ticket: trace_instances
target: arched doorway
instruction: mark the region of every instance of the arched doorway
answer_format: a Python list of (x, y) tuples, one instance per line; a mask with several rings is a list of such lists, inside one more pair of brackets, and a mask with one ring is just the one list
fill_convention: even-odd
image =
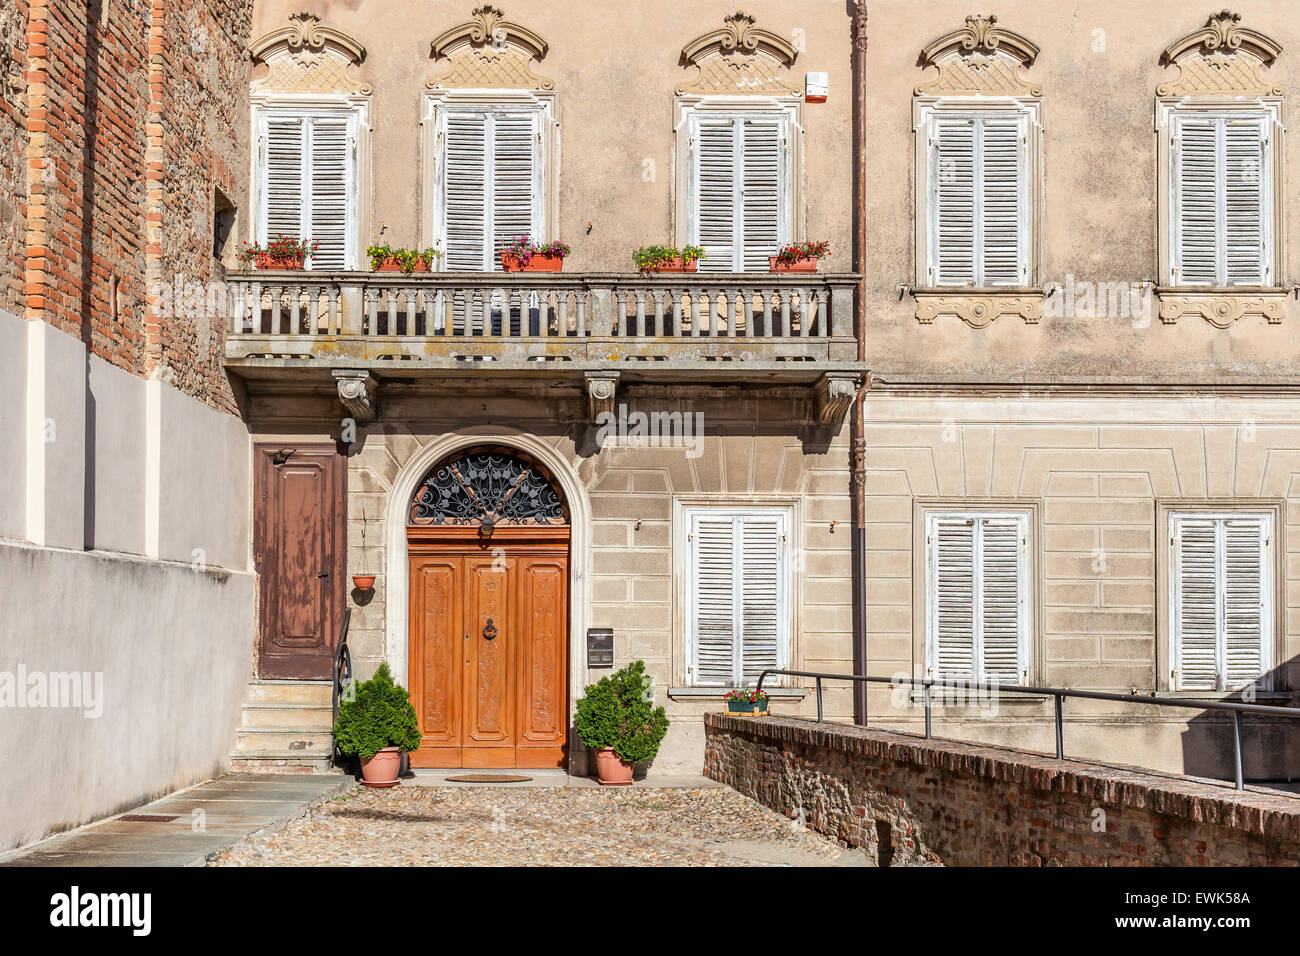
[(407, 509), (406, 524), (409, 569), (408, 680), (424, 740), (410, 761), (415, 767), (562, 767), (566, 766), (570, 513), (563, 495), (547, 468), (525, 452), (487, 444), (465, 448), (436, 464), (419, 483)]

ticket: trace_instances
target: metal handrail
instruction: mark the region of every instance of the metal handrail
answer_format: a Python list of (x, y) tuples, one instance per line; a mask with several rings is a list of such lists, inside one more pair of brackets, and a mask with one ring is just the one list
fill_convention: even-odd
[(353, 676), (351, 655), (347, 640), (352, 609), (345, 608), (338, 642), (332, 657), (332, 711), (331, 734), (331, 762), (337, 766), (340, 758), (333, 730), (337, 724), (341, 695), (346, 682), (351, 682)]
[[(822, 680), (827, 679), (894, 685), (922, 686), (924, 698), (925, 739), (932, 739), (932, 687), (968, 691), (974, 689), (1054, 697), (1056, 745), (1056, 758), (1064, 761), (1063, 730), (1063, 699), (1070, 697), (1128, 703), (1233, 712), (1234, 722), (1234, 745), (1235, 789), (1244, 790), (1242, 756), (1244, 727), (1242, 715), (1246, 713), (1300, 719), (1300, 709), (1241, 702), (1196, 700), (1184, 698), (1155, 698), (1129, 694), (981, 682), (887, 677), (780, 669), (766, 669), (760, 673), (756, 689), (762, 691), (764, 681), (769, 674), (814, 678), (816, 682), (817, 722), (824, 722), (823, 693)], [(868, 716), (864, 706), (862, 725), (867, 726)]]

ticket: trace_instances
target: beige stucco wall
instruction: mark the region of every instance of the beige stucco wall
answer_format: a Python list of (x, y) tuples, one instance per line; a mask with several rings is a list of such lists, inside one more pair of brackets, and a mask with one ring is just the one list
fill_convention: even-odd
[[(1165, 586), (1160, 505), (1222, 503), (1279, 507), (1274, 674), (1284, 688), (1300, 682), (1300, 527), (1300, 401), (1277, 397), (1021, 394), (1011, 391), (1002, 396), (969, 397), (873, 393), (868, 403), (867, 602), (868, 661), (872, 674), (924, 674), (923, 541), (918, 540), (919, 506), (929, 501), (1020, 504), (1035, 509), (1033, 660), (1030, 683), (1130, 693), (1169, 692), (1156, 669), (1167, 660), (1168, 621), (1159, 595)], [(1067, 712), (1083, 721), (1066, 732), (1073, 752), (1174, 770), (1230, 772), (1230, 736), (1224, 727), (1208, 730), (1205, 717), (1186, 712), (1070, 701)], [(971, 720), (961, 731), (986, 739), (1052, 749), (1050, 704), (1004, 702), (993, 719)], [(1248, 775), (1295, 773), (1296, 745), (1252, 731), (1247, 739), (1257, 748)], [(898, 714), (884, 689), (872, 695), (871, 713), (920, 721), (918, 709)]]
[[(706, 32), (721, 29), (733, 5), (681, 5), (668, 16), (662, 9), (630, 6), (620, 0), (594, 0), (580, 4), (551, 1), (501, 5), (507, 18), (541, 35), (550, 49), (533, 71), (554, 81), (560, 133), (558, 237), (573, 247), (565, 271), (634, 271), (630, 253), (641, 245), (673, 242), (674, 89), (693, 80), (697, 70), (680, 66), (682, 47)], [(361, 237), (361, 248), (375, 241), (415, 247), (421, 240), (421, 217), (426, 215), (421, 181), (420, 134), (421, 97), (426, 81), (446, 70), (446, 61), (435, 63), (429, 52), (433, 38), (468, 20), (477, 4), (468, 0), (436, 0), (413, 5), (393, 0), (368, 0), (363, 4), (336, 4), (275, 0), (255, 5), (252, 32), (255, 38), (288, 24), (288, 16), (305, 8), (319, 14), (323, 25), (344, 31), (367, 48), (358, 76), (371, 85), (371, 232)], [(830, 98), (826, 103), (803, 105), (805, 171), (804, 210), (809, 238), (830, 240), (833, 254), (822, 271), (851, 271), (851, 136), (850, 23), (845, 4), (836, 0), (758, 0), (743, 7), (763, 27), (804, 46), (786, 77), (801, 89), (807, 71), (829, 72)], [(652, 176), (642, 175), (652, 161)]]
[[(870, 4), (866, 129), (867, 329), (869, 358), (877, 381), (1014, 382), (1093, 378), (1132, 382), (1276, 379), (1293, 381), (1300, 344), (1291, 328), (1300, 318), (1300, 305), (1288, 296), (1284, 323), (1271, 326), (1255, 315), (1222, 332), (1198, 317), (1182, 317), (1175, 325), (1134, 323), (1131, 318), (1047, 318), (1032, 326), (1016, 316), (1003, 316), (987, 329), (973, 329), (954, 316), (941, 316), (931, 325), (918, 324), (911, 295), (899, 296), (898, 286), (914, 284), (914, 149), (912, 105), (914, 88), (934, 75), (916, 65), (921, 49), (977, 12), (997, 14), (998, 26), (1020, 33), (1042, 49), (1026, 77), (1042, 86), (1044, 127), (1044, 190), (1041, 281), (1065, 283), (1067, 275), (1090, 282), (1157, 280), (1157, 171), (1155, 121), (1156, 86), (1178, 74), (1158, 64), (1164, 48), (1203, 25), (1222, 6), (1094, 0), (1080, 5), (1007, 0), (987, 9), (954, 0), (873, 0)], [(1244, 0), (1231, 8), (1242, 15), (1241, 25), (1273, 37), (1284, 49), (1266, 75), (1292, 93), (1300, 89), (1300, 30), (1289, 0)], [(1289, 240), (1280, 286), (1300, 279), (1300, 204), (1287, 200), (1285, 222)], [(1289, 133), (1284, 148), (1289, 198), (1300, 181), (1300, 146)]]

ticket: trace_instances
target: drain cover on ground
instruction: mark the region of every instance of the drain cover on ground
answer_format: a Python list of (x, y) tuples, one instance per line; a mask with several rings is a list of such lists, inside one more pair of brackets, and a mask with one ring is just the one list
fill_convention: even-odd
[(174, 815), (136, 814), (127, 814), (118, 818), (119, 821), (126, 822), (164, 823), (176, 820), (178, 817)]
[(450, 776), (445, 779), (449, 782), (480, 783), (516, 783), (532, 781), (533, 777), (511, 774), (465, 774), (463, 775)]

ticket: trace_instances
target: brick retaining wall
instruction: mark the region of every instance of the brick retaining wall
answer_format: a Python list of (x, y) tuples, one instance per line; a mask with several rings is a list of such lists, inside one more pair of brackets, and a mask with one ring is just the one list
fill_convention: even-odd
[(705, 774), (788, 816), (802, 814), (811, 828), (865, 852), (887, 863), (939, 863), (948, 865), (1300, 865), (1300, 796), (1258, 789), (1239, 792), (1221, 784), (1130, 769), (1067, 761), (1012, 750), (913, 737), (874, 729), (785, 718), (749, 718), (707, 713)]

